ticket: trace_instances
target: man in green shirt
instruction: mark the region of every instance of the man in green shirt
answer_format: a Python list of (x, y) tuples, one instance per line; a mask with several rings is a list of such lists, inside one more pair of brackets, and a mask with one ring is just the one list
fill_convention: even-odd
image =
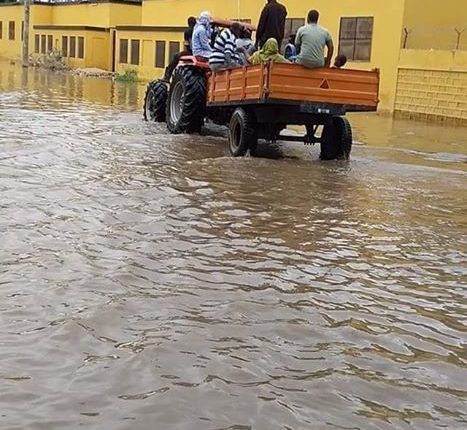
[[(296, 62), (297, 63), (309, 68), (324, 67), (330, 67), (332, 57), (334, 50), (332, 38), (328, 30), (318, 25), (319, 13), (317, 10), (311, 10), (308, 15), (308, 24), (299, 28), (296, 37), (295, 44), (299, 52)], [(325, 59), (324, 52), (325, 45), (327, 48), (327, 55)]]

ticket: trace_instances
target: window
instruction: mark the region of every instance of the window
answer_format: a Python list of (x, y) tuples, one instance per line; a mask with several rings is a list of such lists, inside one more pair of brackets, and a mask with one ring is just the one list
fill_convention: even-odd
[(121, 39), (120, 42), (120, 51), (119, 55), (120, 63), (125, 64), (129, 63), (128, 62), (128, 40), (126, 39)]
[(47, 38), (47, 52), (52, 52), (53, 50), (53, 37), (52, 35), (48, 35)]
[(140, 49), (140, 40), (131, 40), (131, 64), (135, 65), (139, 65)]
[(155, 67), (158, 68), (164, 68), (165, 66), (165, 60), (166, 42), (164, 41), (156, 41), (155, 44)]
[(62, 36), (62, 53), (63, 57), (67, 57), (68, 55), (68, 37), (66, 36)]
[(84, 37), (78, 37), (78, 58), (84, 59)]
[(9, 21), (9, 40), (15, 40), (15, 21)]
[(344, 54), (349, 61), (370, 61), (371, 55), (372, 34), (373, 28), (373, 17), (356, 17), (354, 18), (341, 18), (339, 38), (339, 54)]
[(24, 29), (24, 21), (22, 21), (21, 24), (21, 41), (23, 41)]
[(46, 35), (41, 35), (41, 54), (46, 54)]
[(171, 61), (174, 55), (180, 52), (180, 43), (171, 41), (170, 43), (169, 41), (169, 61)]
[(285, 24), (284, 39), (282, 44), (282, 48), (283, 52), (285, 50), (285, 46), (288, 44), (290, 36), (296, 34), (299, 28), (305, 25), (305, 20), (302, 18), (287, 18)]
[(39, 54), (40, 50), (40, 37), (37, 33), (35, 36), (35, 40), (34, 51), (35, 53)]
[(4, 38), (3, 37), (3, 23), (4, 22), (0, 21), (0, 39)]
[(69, 53), (70, 58), (75, 58), (76, 56), (76, 37), (74, 36), (70, 36), (70, 40)]

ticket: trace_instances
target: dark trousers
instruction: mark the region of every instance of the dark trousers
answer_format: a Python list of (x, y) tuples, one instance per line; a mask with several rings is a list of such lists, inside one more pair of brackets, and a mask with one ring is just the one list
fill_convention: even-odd
[(181, 57), (185, 56), (189, 56), (193, 54), (192, 53), (191, 51), (186, 50), (178, 53), (174, 55), (171, 61), (165, 70), (164, 79), (165, 79), (169, 80), (173, 72), (177, 66), (179, 61)]

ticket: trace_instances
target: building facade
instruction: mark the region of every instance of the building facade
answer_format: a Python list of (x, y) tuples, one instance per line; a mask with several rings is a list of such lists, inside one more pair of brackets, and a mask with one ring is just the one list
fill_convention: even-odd
[[(380, 111), (403, 113), (426, 118), (448, 118), (464, 124), (467, 118), (467, 86), (467, 1), (451, 0), (331, 0), (315, 0), (311, 3), (300, 0), (281, 0), (288, 10), (286, 34), (293, 34), (303, 23), (310, 7), (318, 9), (321, 14), (320, 23), (332, 33), (338, 53), (345, 53), (349, 60), (347, 67), (365, 69), (380, 68)], [(79, 2), (70, 0), (52, 4), (35, 3), (32, 7), (30, 35), (30, 52), (34, 55), (44, 55), (53, 50), (61, 52), (69, 67), (96, 67), (120, 73), (134, 69), (141, 79), (153, 79), (162, 75), (173, 54), (181, 49), (187, 16), (197, 16), (202, 10), (209, 10), (215, 17), (240, 20), (253, 23), (258, 21), (265, 0), (242, 0), (232, 1), (210, 0), (95, 0)], [(21, 54), (22, 4), (0, 5), (0, 56), (16, 60)]]

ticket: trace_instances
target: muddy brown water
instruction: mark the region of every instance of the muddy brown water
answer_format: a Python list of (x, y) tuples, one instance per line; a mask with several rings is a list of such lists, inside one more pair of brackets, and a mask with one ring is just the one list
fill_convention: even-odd
[(2, 62), (0, 72), (0, 429), (181, 429), (185, 430), (359, 429), (465, 429), (467, 425), (467, 290), (466, 286), (467, 130), (393, 120), (372, 115), (353, 117), (356, 143), (350, 163), (318, 162), (316, 149), (290, 145), (267, 151), (259, 158), (229, 158), (222, 130), (212, 129), (204, 136), (171, 136), (162, 125), (143, 123), (140, 108), (144, 86), (20, 69)]

